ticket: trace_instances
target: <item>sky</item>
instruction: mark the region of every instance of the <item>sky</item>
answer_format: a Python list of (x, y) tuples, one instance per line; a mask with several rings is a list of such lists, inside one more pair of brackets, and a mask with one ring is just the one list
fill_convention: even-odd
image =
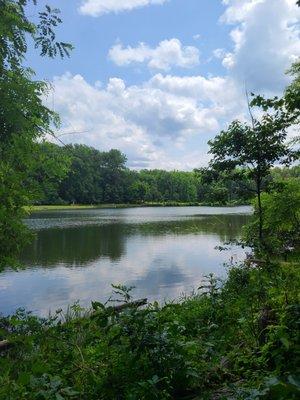
[[(47, 106), (60, 114), (61, 126), (57, 133), (64, 143), (82, 143), (104, 151), (115, 148), (126, 154), (129, 168), (156, 168), (189, 170), (207, 165), (209, 159), (207, 142), (224, 129), (235, 119), (247, 120), (247, 106), (245, 91), (273, 96), (280, 95), (291, 79), (285, 72), (300, 55), (299, 25), (300, 9), (295, 4), (296, 0), (71, 0), (40, 0), (39, 7), (45, 4), (60, 8), (63, 23), (57, 31), (58, 39), (73, 43), (74, 49), (69, 59), (53, 60), (42, 58), (31, 48), (28, 53), (27, 62), (36, 72), (37, 78), (48, 80), (52, 88), (45, 101)], [(27, 14), (36, 19), (38, 10), (30, 6)]]

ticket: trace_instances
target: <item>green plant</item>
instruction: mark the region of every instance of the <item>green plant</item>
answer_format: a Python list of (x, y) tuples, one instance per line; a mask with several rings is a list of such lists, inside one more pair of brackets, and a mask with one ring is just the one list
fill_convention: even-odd
[[(228, 399), (273, 399), (281, 398), (285, 400), (295, 398), (297, 391), (294, 374), (297, 367), (299, 309), (297, 305), (299, 288), (299, 270), (296, 264), (274, 264), (256, 268), (245, 265), (231, 267), (228, 278), (221, 286), (215, 276), (209, 275), (201, 290), (177, 302), (161, 305), (154, 303), (142, 308), (130, 307), (132, 289), (121, 285), (113, 287), (117, 294), (109, 300), (120, 300), (127, 306), (119, 310), (109, 302), (105, 304), (93, 302), (91, 310), (84, 310), (77, 304), (71, 307), (66, 315), (60, 311), (50, 318), (40, 319), (22, 310), (11, 316), (0, 320), (0, 339), (8, 339), (13, 344), (0, 355), (0, 399), (79, 399), (99, 400), (116, 399), (129, 400), (146, 399), (182, 399), (199, 397), (205, 399), (221, 398)], [(276, 380), (266, 381), (266, 377), (276, 377)]]

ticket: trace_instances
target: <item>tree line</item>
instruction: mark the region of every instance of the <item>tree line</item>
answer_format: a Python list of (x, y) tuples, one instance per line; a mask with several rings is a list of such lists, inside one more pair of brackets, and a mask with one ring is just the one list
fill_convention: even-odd
[(114, 149), (104, 152), (88, 146), (76, 144), (62, 147), (52, 143), (46, 142), (37, 145), (36, 152), (36, 167), (28, 179), (28, 185), (35, 188), (34, 204), (78, 204), (139, 203), (164, 202), (224, 204), (233, 203), (248, 203), (253, 196), (249, 187), (250, 183), (242, 170), (238, 179), (225, 173), (207, 168), (200, 169), (189, 172), (184, 171), (146, 170), (137, 171), (126, 168), (126, 156), (119, 151)]
[[(177, 203), (198, 203), (219, 205), (234, 204), (248, 204), (254, 196), (254, 181), (250, 179), (245, 169), (239, 168), (233, 173), (214, 168), (202, 168), (191, 171), (169, 171), (156, 169), (136, 171), (126, 167), (126, 156), (118, 150), (113, 149), (105, 152), (80, 144), (61, 146), (48, 142), (37, 144), (36, 155), (36, 167), (29, 178), (30, 186), (35, 188), (34, 204), (110, 204)], [(269, 178), (271, 181), (300, 176), (300, 166), (295, 166), (291, 168), (274, 168)]]

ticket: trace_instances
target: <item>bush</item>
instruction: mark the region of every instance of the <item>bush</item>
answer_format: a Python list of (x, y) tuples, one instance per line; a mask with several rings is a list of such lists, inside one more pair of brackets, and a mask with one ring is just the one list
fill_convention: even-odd
[[(67, 316), (59, 312), (53, 318), (41, 319), (23, 311), (0, 321), (0, 335), (14, 344), (0, 357), (0, 398), (13, 400), (32, 399), (123, 399), (127, 400), (178, 399), (198, 398), (203, 399), (292, 399), (300, 393), (294, 375), (297, 361), (294, 357), (298, 343), (299, 308), (297, 304), (297, 293), (299, 289), (299, 273), (294, 265), (272, 265), (262, 269), (242, 266), (231, 268), (226, 282), (220, 284), (213, 275), (209, 276), (196, 293), (179, 302), (159, 306), (156, 302), (144, 308), (129, 307), (120, 312), (96, 302), (92, 304), (92, 310), (83, 310), (77, 305), (70, 308)], [(115, 288), (125, 302), (131, 301), (130, 290), (121, 286)]]
[[(300, 180), (296, 178), (275, 183), (270, 192), (263, 193), (261, 197), (262, 201), (263, 215), (263, 247), (267, 254), (287, 257), (288, 254), (298, 249), (300, 245)], [(245, 241), (255, 248), (259, 247), (257, 234), (258, 230), (258, 219), (254, 218), (253, 222), (246, 227), (245, 234)], [(256, 210), (258, 205), (254, 204)]]

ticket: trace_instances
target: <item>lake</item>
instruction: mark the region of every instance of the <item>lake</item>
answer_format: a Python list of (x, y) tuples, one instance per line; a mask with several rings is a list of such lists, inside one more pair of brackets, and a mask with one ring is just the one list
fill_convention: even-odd
[(242, 226), (250, 220), (251, 207), (160, 207), (112, 209), (99, 209), (41, 212), (32, 214), (25, 222), (35, 231), (35, 239), (24, 251), (21, 258), (23, 269), (16, 272), (8, 269), (0, 274), (0, 313), (6, 315), (12, 313), (19, 307), (23, 307), (43, 317), (60, 308), (65, 308), (79, 300), (81, 305), (89, 307), (91, 300), (104, 301), (112, 294), (111, 284), (123, 284), (135, 286), (133, 294), (135, 298), (146, 297), (150, 300), (162, 301), (178, 298), (184, 293), (189, 293), (200, 285), (205, 275), (213, 273), (220, 277), (226, 277), (225, 262), (237, 262), (245, 257), (245, 250), (235, 247), (222, 252), (215, 248), (240, 236)]

